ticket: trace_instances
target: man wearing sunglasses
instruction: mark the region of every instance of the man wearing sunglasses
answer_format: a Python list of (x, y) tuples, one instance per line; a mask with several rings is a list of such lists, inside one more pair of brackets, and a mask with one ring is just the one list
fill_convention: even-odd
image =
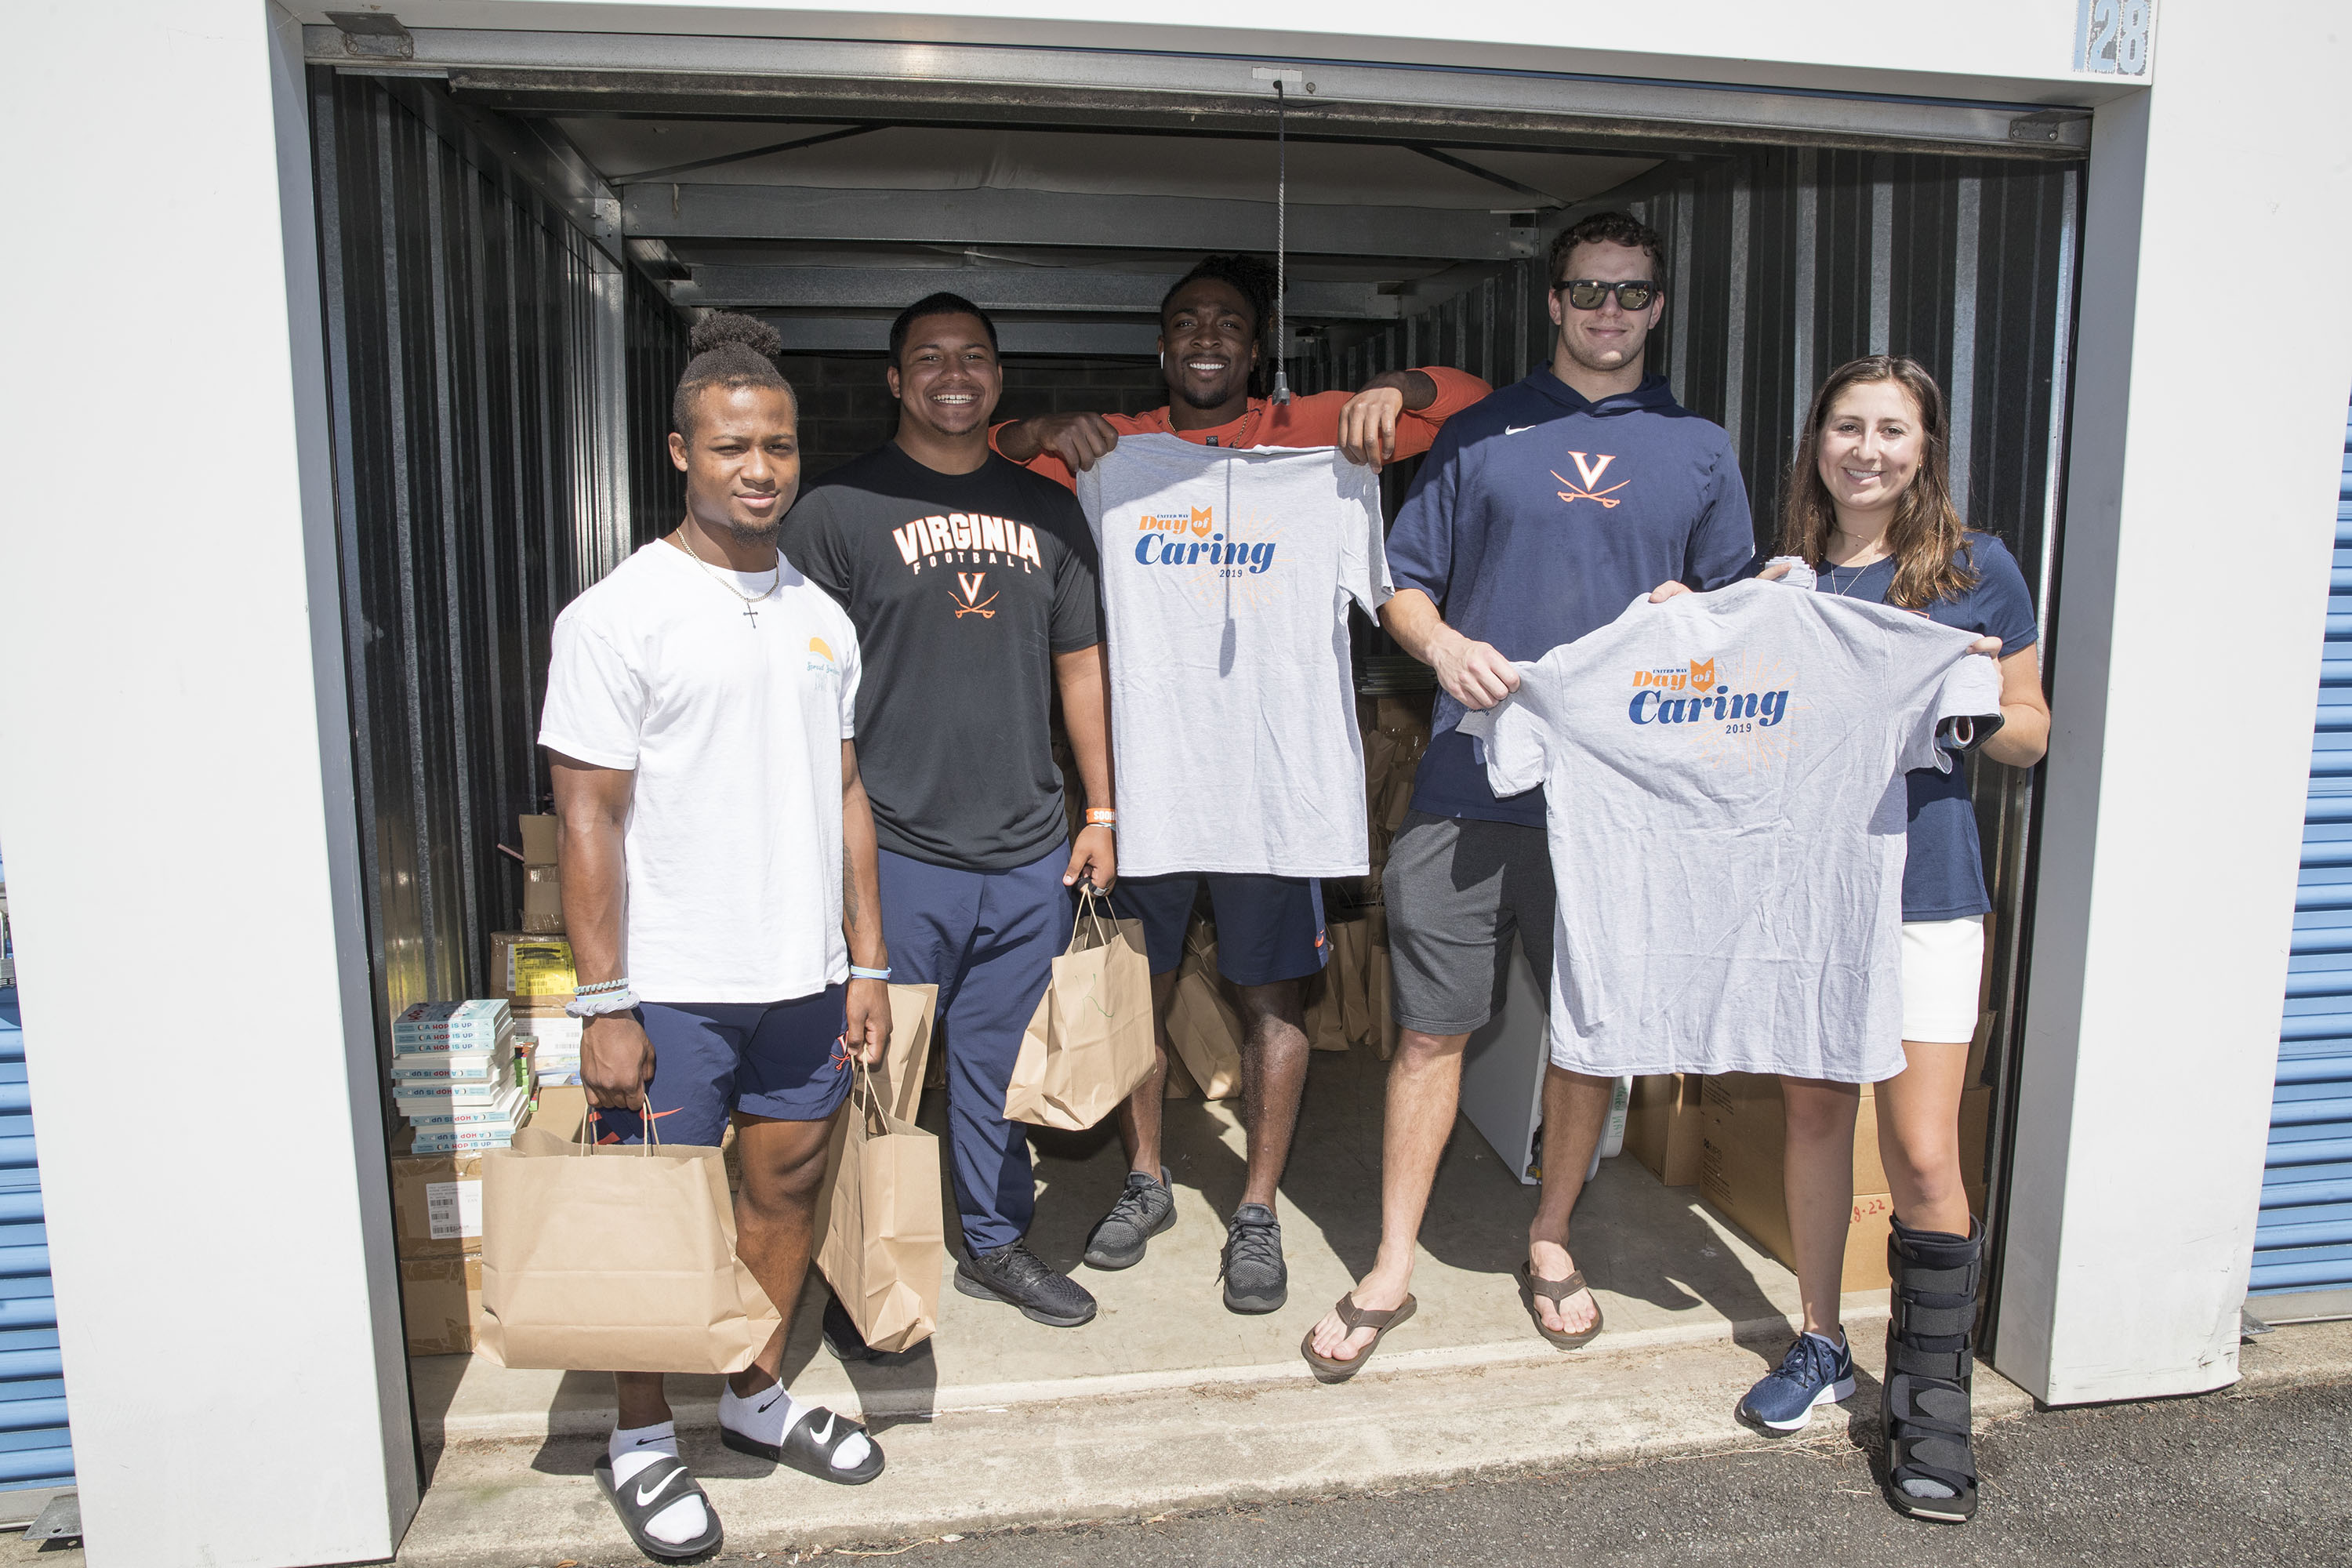
[[(1663, 377), (1646, 374), (1646, 342), (1664, 310), (1659, 236), (1626, 214), (1587, 216), (1557, 237), (1549, 252), (1549, 314), (1558, 330), (1550, 363), (1452, 418), (1436, 438), (1387, 542), (1395, 593), (1380, 616), (1400, 646), (1434, 668), (1442, 689), (1412, 802), (1384, 872), (1400, 1042), (1389, 1079), (1382, 1181), (1383, 1236), (1373, 1268), (1310, 1333), (1305, 1350), (1321, 1379), (1350, 1376), (1388, 1326), (1406, 1315), (1415, 1241), (1442, 1151), (1454, 1123), (1465, 1044), (1498, 1007), (1515, 933), (1542, 988), (1550, 991), (1555, 899), (1540, 791), (1496, 798), (1471, 739), (1455, 729), (1466, 710), (1494, 707), (1519, 684), (1513, 661), (1532, 660), (1612, 621), (1662, 581), (1718, 586), (1742, 569), (1754, 547), (1748, 497), (1727, 432), (1678, 405)], [(1568, 1250), (1569, 1219), (1606, 1119), (1612, 1082), (1548, 1067), (1544, 1084), (1544, 1183), (1520, 1289), (1538, 1331), (1556, 1345), (1580, 1344), (1600, 1330), (1600, 1310)]]

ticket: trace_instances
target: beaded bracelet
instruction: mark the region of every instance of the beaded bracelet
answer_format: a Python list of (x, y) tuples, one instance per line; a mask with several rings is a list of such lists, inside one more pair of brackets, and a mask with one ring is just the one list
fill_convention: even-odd
[(632, 983), (625, 976), (611, 981), (575, 985), (575, 994), (589, 995), (629, 990)]

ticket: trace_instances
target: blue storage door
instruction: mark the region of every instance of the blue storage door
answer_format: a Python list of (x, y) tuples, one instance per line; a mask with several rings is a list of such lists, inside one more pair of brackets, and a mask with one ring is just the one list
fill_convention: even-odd
[(2352, 1314), (2352, 421), (2348, 419), (2302, 860), (2263, 1188), (2250, 1289), (2272, 1304), (2249, 1303), (2258, 1317)]
[(21, 1025), (15, 988), (0, 988), (0, 1490), (71, 1485), (73, 1467)]

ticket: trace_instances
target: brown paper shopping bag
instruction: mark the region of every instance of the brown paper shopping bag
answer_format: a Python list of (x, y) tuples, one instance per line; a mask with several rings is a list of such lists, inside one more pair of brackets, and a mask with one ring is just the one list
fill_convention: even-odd
[(720, 1152), (713, 1148), (658, 1144), (600, 1147), (527, 1126), (509, 1148), (484, 1151), (482, 1161), (482, 1299), (477, 1350), (508, 1369), (729, 1373), (744, 1369), (779, 1327), (781, 1317), (736, 1254), (733, 1213)]
[(1182, 1065), (1205, 1100), (1221, 1100), (1239, 1091), (1243, 1027), (1239, 1013), (1224, 994), (1216, 969), (1216, 943), (1197, 921), (1188, 929), (1186, 951), (1180, 963), (1170, 1003), (1167, 1024), (1171, 1056)]
[(921, 1095), (927, 1083), (938, 992), (937, 984), (895, 984), (888, 985), (892, 1030), (883, 1060), (872, 1070), (876, 1090), (885, 1109), (899, 1120), (911, 1122), (917, 1119)]
[(868, 1345), (879, 1352), (902, 1352), (929, 1337), (936, 1328), (945, 1255), (938, 1138), (890, 1112), (872, 1075), (860, 1068), (847, 1105), (834, 1130), (827, 1186), (817, 1205), (823, 1230), (816, 1246), (817, 1265)]
[(1351, 1046), (1371, 1044), (1374, 1033), (1368, 995), (1369, 964), (1369, 920), (1361, 919), (1334, 922), (1328, 928), (1333, 953), (1326, 971), (1338, 999), (1344, 1035)]
[(1156, 1065), (1150, 974), (1140, 921), (1109, 920), (1098, 895), (1086, 893), (1066, 954), (1053, 960), (1051, 981), (1027, 1027), (1007, 1090), (1004, 1113), (1008, 1119), (1064, 1130), (1087, 1130), (1114, 1111)]

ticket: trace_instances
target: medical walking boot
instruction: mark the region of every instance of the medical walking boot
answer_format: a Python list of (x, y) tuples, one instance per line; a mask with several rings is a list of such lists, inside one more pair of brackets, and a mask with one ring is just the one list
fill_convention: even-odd
[(1969, 1237), (1912, 1229), (1895, 1219), (1888, 1244), (1892, 1284), (1884, 1394), (1885, 1496), (1897, 1511), (1917, 1519), (1960, 1523), (1974, 1516), (1978, 1504), (1978, 1477), (1971, 1448), (1972, 1331), (1977, 1310), (1984, 1230), (1972, 1219)]

